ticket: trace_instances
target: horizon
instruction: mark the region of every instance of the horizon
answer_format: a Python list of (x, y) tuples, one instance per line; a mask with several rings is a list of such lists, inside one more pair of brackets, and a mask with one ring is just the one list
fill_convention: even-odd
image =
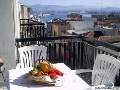
[[(77, 5), (53, 5), (53, 6), (77, 6)], [(105, 6), (105, 7), (102, 7), (102, 8), (107, 8), (108, 7), (120, 8), (120, 7), (116, 7), (116, 6)], [(33, 5), (27, 5), (27, 6), (42, 5), (42, 4), (33, 4)], [(89, 5), (80, 5), (80, 6), (89, 6)], [(46, 6), (48, 5), (48, 6), (50, 6), (50, 4), (48, 4)], [(94, 7), (94, 6), (91, 6), (91, 7)], [(51, 5), (52, 6), (52, 5)], [(79, 5), (78, 5), (79, 6)], [(101, 7), (100, 7), (101, 8)]]
[(103, 7), (101, 8), (108, 7), (113, 7), (120, 8), (120, 1), (118, 0), (90, 0), (92, 1), (86, 0), (77, 0), (73, 2), (74, 1), (66, 0), (67, 1), (59, 0), (48, 0), (50, 1), (46, 0), (20, 0), (18, 1), (25, 5), (28, 5), (29, 6), (38, 4), (43, 5), (53, 5), (66, 6), (79, 5), (92, 6), (100, 8)]

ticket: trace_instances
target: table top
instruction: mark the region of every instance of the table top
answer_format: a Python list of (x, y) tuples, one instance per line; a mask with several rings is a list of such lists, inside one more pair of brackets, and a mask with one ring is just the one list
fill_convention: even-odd
[(45, 86), (32, 84), (20, 83), (23, 81), (24, 77), (24, 75), (30, 71), (32, 69), (34, 69), (32, 67), (20, 69), (15, 69), (9, 70), (7, 75), (6, 77), (6, 81), (5, 83), (8, 89), (9, 90), (23, 90), (21, 89), (26, 90), (74, 90), (72, 89), (77, 90), (90, 90), (90, 86), (83, 80), (77, 75), (71, 71), (72, 70), (63, 63), (55, 63), (57, 64), (53, 64), (57, 69), (61, 71), (65, 74), (64, 77), (63, 85), (61, 86)]

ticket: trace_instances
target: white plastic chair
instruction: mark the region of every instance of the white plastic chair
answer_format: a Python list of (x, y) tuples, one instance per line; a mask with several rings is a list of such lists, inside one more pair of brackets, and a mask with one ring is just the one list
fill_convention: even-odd
[[(91, 70), (92, 74), (92, 85), (96, 86), (97, 85), (104, 85), (114, 83), (116, 75), (118, 74), (120, 67), (120, 61), (117, 59), (111, 56), (103, 54), (98, 54), (96, 57), (96, 59), (94, 63), (93, 70)], [(77, 74), (85, 72), (90, 72), (90, 70), (86, 69), (88, 70), (81, 69), (83, 70), (78, 69), (80, 70), (76, 70), (75, 73)]]
[(26, 46), (19, 48), (18, 49), (20, 57), (20, 63), (17, 64), (16, 68), (20, 68), (33, 67), (35, 64), (36, 60), (41, 59), (46, 59), (47, 51), (47, 47), (42, 45), (38, 46), (34, 45), (30, 46)]

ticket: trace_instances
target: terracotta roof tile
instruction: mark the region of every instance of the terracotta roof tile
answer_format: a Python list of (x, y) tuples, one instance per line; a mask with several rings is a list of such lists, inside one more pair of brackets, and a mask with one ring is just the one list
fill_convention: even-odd
[(94, 36), (95, 32), (90, 32), (85, 36), (92, 38), (94, 38)]
[(116, 36), (120, 36), (120, 30), (116, 32)]
[(116, 38), (116, 36), (101, 36), (97, 39), (100, 40), (110, 40), (108, 39)]

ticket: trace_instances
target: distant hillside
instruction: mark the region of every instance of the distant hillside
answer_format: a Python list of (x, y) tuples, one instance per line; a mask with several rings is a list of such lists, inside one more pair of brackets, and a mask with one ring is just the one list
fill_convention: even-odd
[(108, 12), (112, 11), (116, 12), (120, 12), (120, 8), (112, 7), (106, 7), (108, 8), (103, 8), (103, 11), (107, 11)]
[[(42, 5), (38, 4), (36, 5), (28, 6), (31, 7), (33, 11), (38, 12), (43, 12), (56, 11), (81, 11), (86, 10), (87, 11), (96, 10), (100, 10), (100, 7), (99, 9), (93, 6), (89, 6), (79, 5), (65, 6), (53, 5)], [(118, 11), (119, 13), (120, 9), (120, 8), (112, 7), (108, 7), (106, 8), (102, 8), (102, 11), (116, 11), (114, 12)]]
[(31, 7), (33, 11), (73, 11), (82, 10), (86, 10), (95, 9), (93, 7), (80, 5), (64, 6), (54, 5), (40, 5), (39, 4), (30, 6)]

